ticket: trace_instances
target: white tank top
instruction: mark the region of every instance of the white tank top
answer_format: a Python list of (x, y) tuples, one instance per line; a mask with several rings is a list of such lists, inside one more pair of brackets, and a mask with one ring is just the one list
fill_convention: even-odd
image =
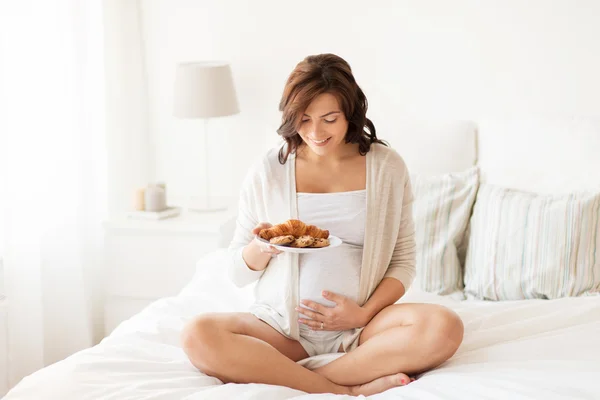
[[(358, 300), (360, 274), (361, 270), (366, 214), (366, 190), (333, 193), (297, 193), (299, 219), (308, 224), (312, 224), (329, 231), (331, 235), (339, 237), (343, 242), (340, 246), (312, 254), (299, 254), (299, 300), (311, 300), (330, 307), (334, 306), (334, 303), (322, 297), (322, 291), (325, 290), (345, 296), (354, 301)], [(312, 331), (304, 325), (300, 324), (300, 336), (318, 337), (322, 339), (338, 336), (340, 332), (330, 331)], [(301, 319), (306, 317), (300, 314)]]

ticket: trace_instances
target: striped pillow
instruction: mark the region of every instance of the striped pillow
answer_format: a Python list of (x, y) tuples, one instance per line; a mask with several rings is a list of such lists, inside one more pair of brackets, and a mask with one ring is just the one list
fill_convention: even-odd
[(415, 226), (415, 237), (417, 253), (417, 273), (414, 285), (424, 291), (445, 295), (456, 293), (462, 293), (463, 285), (463, 278), (462, 267), (459, 257), (459, 250), (467, 242), (465, 234), (476, 194), (479, 180), (479, 170), (476, 166), (460, 173), (429, 176), (414, 174), (411, 178), (414, 196), (413, 211)]
[(600, 292), (600, 194), (575, 194), (560, 196), (539, 195), (483, 184), (478, 193), (471, 222), (471, 230), (465, 270), (465, 290), (468, 297), (491, 300), (550, 299)]

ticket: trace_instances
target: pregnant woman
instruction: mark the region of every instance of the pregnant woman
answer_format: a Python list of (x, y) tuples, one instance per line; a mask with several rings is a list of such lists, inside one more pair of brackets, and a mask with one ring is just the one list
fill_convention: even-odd
[[(282, 122), (278, 132), (285, 142), (282, 147), (272, 150), (249, 172), (241, 190), (237, 227), (229, 250), (228, 273), (235, 284), (241, 287), (256, 281), (256, 301), (247, 313), (210, 313), (195, 317), (182, 332), (183, 347), (192, 363), (201, 371), (225, 382), (283, 385), (310, 393), (370, 395), (410, 383), (410, 376), (438, 366), (454, 354), (462, 341), (463, 325), (456, 313), (439, 305), (396, 303), (409, 287), (415, 275), (415, 247), (412, 208), (413, 197), (407, 168), (400, 155), (377, 138), (374, 124), (366, 117), (367, 99), (357, 83), (347, 62), (332, 53), (306, 57), (289, 76), (281, 100)], [(255, 238), (261, 230), (294, 218), (329, 231), (343, 241), (343, 245), (309, 253), (281, 252)], [(295, 362), (310, 356), (336, 352), (346, 353), (326, 365), (311, 371)]]

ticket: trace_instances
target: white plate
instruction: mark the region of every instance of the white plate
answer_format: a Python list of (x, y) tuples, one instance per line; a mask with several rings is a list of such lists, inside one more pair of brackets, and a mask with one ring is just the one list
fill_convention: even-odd
[(268, 241), (257, 236), (256, 237), (257, 240), (266, 244), (268, 244), (279, 250), (284, 252), (297, 253), (311, 253), (318, 252), (330, 249), (338, 246), (342, 244), (342, 240), (335, 236), (331, 235), (328, 237), (330, 245), (326, 247), (316, 248), (295, 248), (287, 246), (270, 244)]

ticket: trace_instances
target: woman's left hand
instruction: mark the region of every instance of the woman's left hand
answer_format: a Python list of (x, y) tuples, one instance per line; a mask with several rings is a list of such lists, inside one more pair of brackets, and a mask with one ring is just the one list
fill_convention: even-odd
[[(314, 330), (342, 331), (357, 328), (364, 327), (368, 322), (369, 317), (367, 311), (361, 307), (354, 301), (344, 296), (337, 294), (325, 291), (322, 297), (337, 304), (333, 307), (328, 307), (309, 300), (302, 300), (301, 303), (306, 307), (297, 307), (296, 311), (311, 319), (299, 318), (298, 322), (308, 326)], [(307, 307), (315, 311), (308, 310)]]

